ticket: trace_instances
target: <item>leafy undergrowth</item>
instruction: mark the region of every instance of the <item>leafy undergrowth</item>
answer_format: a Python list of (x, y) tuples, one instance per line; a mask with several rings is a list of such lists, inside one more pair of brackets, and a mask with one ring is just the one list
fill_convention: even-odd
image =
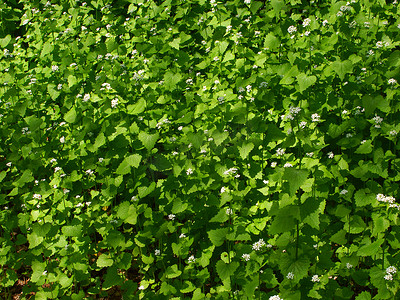
[(0, 225), (0, 296), (5, 299), (224, 299), (395, 299), (399, 286), (400, 229), (398, 225), (400, 164), (398, 156), (400, 55), (400, 12), (396, 1), (349, 1), (253, 0), (213, 1), (195, 0), (139, 1), (58, 1), (22, 1), (1, 2), (0, 119)]

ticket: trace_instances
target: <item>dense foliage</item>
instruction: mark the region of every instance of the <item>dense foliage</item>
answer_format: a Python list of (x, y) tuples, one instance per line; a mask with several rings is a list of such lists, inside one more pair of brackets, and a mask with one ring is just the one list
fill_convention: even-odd
[(56, 4), (43, 0), (10, 0), (1, 2), (0, 57), (0, 135), (0, 232), (1, 298), (7, 298), (17, 291), (25, 299), (76, 299), (103, 297), (131, 299), (359, 299), (393, 299), (399, 289), (400, 228), (398, 224), (400, 164), (398, 156), (400, 55), (400, 11), (397, 1), (371, 0), (346, 1), (256, 0), (207, 1), (199, 0), (60, 1)]

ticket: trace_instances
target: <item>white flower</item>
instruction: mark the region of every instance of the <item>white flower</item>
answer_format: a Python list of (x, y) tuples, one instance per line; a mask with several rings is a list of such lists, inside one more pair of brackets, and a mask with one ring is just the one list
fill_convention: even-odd
[(274, 168), (276, 167), (277, 163), (278, 162), (271, 162), (271, 167)]
[(251, 0), (244, 0), (245, 5), (246, 4), (250, 4), (251, 2)]
[(348, 269), (354, 268), (352, 267), (354, 266), (349, 263), (346, 263), (347, 270)]
[(250, 254), (243, 254), (242, 257), (245, 261), (249, 261), (250, 259)]
[(139, 290), (143, 290), (147, 288), (146, 287), (142, 285), (141, 284), (138, 288)]
[(187, 236), (183, 233), (181, 233), (179, 237), (180, 238), (185, 238)]
[(155, 252), (155, 256), (159, 256), (161, 253), (162, 252), (158, 249), (156, 249)]
[(375, 115), (376, 116), (372, 119), (374, 120), (376, 124), (380, 124), (383, 120), (383, 118), (379, 117), (381, 116)]
[(344, 195), (348, 193), (348, 190), (344, 189), (339, 193), (342, 195)]
[(329, 156), (327, 157), (331, 159), (334, 158), (334, 154), (332, 151), (327, 154)]
[(329, 23), (328, 20), (324, 20), (322, 23), (323, 26), (325, 26)]
[(62, 143), (65, 143), (65, 138), (63, 135), (60, 139), (61, 144)]
[(386, 274), (384, 277), (384, 279), (388, 281), (392, 281), (393, 279), (393, 278), (392, 274)]
[(85, 171), (86, 174), (90, 176), (91, 175), (93, 175), (94, 171), (90, 169), (89, 169)]
[(279, 148), (276, 150), (276, 155), (279, 156), (281, 156), (285, 154), (285, 149)]
[(228, 189), (226, 187), (222, 187), (220, 191), (221, 194), (228, 191)]
[(63, 86), (63, 84), (58, 84), (57, 87), (58, 90), (61, 90)]
[(39, 194), (34, 194), (33, 197), (33, 199), (35, 199), (39, 200), (43, 197)]
[(285, 163), (284, 166), (284, 168), (292, 167), (294, 166), (290, 163)]
[(51, 67), (53, 72), (55, 72), (59, 70), (59, 67), (56, 65), (52, 65), (52, 67)]
[(392, 136), (396, 136), (398, 133), (396, 130), (392, 130), (388, 133)]
[(315, 154), (312, 152), (308, 152), (310, 153), (306, 153), (306, 156), (311, 157)]
[(270, 297), (269, 296), (269, 300), (284, 300), (278, 296), (280, 295), (275, 295)]
[(312, 122), (316, 122), (320, 121), (320, 117), (317, 113), (313, 113), (315, 114), (312, 114), (311, 119), (312, 117)]
[(168, 217), (168, 219), (173, 220), (175, 219), (176, 215), (174, 214), (169, 214)]
[(5, 164), (9, 167), (11, 167), (12, 163), (13, 162), (9, 162)]
[(247, 85), (246, 88), (246, 89), (248, 93), (251, 92), (252, 86), (251, 85)]
[(187, 175), (193, 174), (193, 170), (190, 168), (188, 168), (186, 172)]
[(54, 163), (58, 161), (54, 158), (53, 157), (50, 161), (50, 163)]
[(318, 275), (313, 275), (312, 279), (310, 280), (313, 282), (320, 282), (320, 279)]
[(55, 173), (61, 170), (61, 167), (55, 167), (54, 171)]
[(195, 259), (194, 255), (191, 255), (188, 259), (188, 263), (194, 263), (196, 259)]
[(397, 271), (396, 267), (392, 266), (390, 266), (386, 269), (386, 273), (389, 274), (395, 274)]
[(287, 30), (289, 34), (291, 34), (297, 31), (297, 28), (295, 26), (291, 25), (292, 26), (289, 26)]
[(263, 183), (267, 185), (268, 183), (269, 185), (269, 180), (263, 180)]
[(388, 84), (394, 85), (398, 83), (397, 82), (394, 78), (392, 78), (388, 80)]
[(383, 47), (383, 42), (382, 41), (378, 41), (377, 43), (376, 41), (376, 47), (379, 48)]
[(86, 102), (89, 100), (90, 100), (90, 94), (85, 94), (83, 98), (83, 101)]
[(218, 61), (219, 59), (218, 55), (217, 57), (216, 55), (213, 59), (214, 61)]
[(226, 210), (226, 214), (228, 215), (232, 215), (233, 214), (233, 210), (231, 208), (227, 208)]
[(83, 203), (79, 203), (75, 206), (78, 207), (83, 207), (85, 205)]
[(290, 280), (293, 279), (294, 279), (294, 273), (290, 272), (289, 272), (286, 277), (286, 278)]
[(111, 107), (114, 108), (118, 105), (118, 98), (116, 98), (112, 100), (111, 103)]
[(103, 162), (104, 158), (100, 157), (98, 160), (100, 163)]
[(303, 27), (306, 27), (310, 25), (311, 21), (311, 19), (308, 18), (304, 19), (304, 20), (302, 24)]
[(257, 251), (261, 250), (262, 247), (266, 245), (263, 239), (260, 239), (260, 240), (254, 243), (252, 247), (252, 249)]

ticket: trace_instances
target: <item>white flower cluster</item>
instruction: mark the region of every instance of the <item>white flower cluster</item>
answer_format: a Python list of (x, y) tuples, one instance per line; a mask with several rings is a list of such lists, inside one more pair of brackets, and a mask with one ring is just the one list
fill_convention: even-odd
[(397, 83), (396, 79), (392, 78), (391, 77), (388, 81), (388, 84), (393, 85), (397, 84)]
[(294, 279), (294, 273), (290, 272), (289, 272), (286, 277), (286, 278), (290, 280)]
[(172, 123), (168, 120), (170, 119), (165, 119), (161, 121), (156, 124), (156, 127), (157, 129), (161, 129), (162, 125), (170, 123)]
[(118, 105), (118, 98), (116, 98), (112, 100), (111, 103), (111, 107), (114, 108)]
[(319, 114), (315, 113), (311, 115), (312, 122), (316, 122), (320, 121), (320, 117)]
[(250, 254), (243, 254), (242, 257), (245, 261), (249, 261), (250, 259)]
[(392, 266), (389, 266), (386, 270), (386, 276), (385, 274), (384, 279), (388, 281), (392, 281), (393, 279), (393, 275), (396, 274), (397, 270), (396, 267)]
[(377, 194), (376, 199), (378, 200), (376, 201), (388, 203), (390, 204), (394, 204), (395, 200), (395, 198), (391, 196), (386, 196), (382, 194)]
[(252, 247), (252, 249), (258, 251), (262, 249), (262, 247), (266, 245), (263, 239), (260, 239), (260, 240), (254, 243)]
[(192, 168), (188, 168), (186, 172), (187, 175), (189, 175), (193, 174), (193, 169)]
[(279, 148), (276, 150), (276, 155), (279, 157), (284, 155), (285, 153), (285, 149)]
[(297, 28), (295, 26), (291, 25), (292, 26), (289, 26), (287, 30), (289, 34), (291, 34), (297, 31)]
[(269, 296), (269, 300), (284, 300), (278, 296), (280, 295), (275, 295), (270, 297)]
[(320, 282), (320, 279), (318, 275), (313, 275), (311, 281), (314, 282)]
[(238, 169), (234, 167), (232, 168), (231, 168), (223, 172), (225, 173), (222, 174), (227, 175), (231, 175), (236, 174), (236, 173)]
[(33, 197), (33, 199), (41, 200), (42, 196), (39, 194), (34, 194)]
[(196, 259), (194, 256), (195, 255), (191, 255), (188, 259), (188, 263), (194, 263)]

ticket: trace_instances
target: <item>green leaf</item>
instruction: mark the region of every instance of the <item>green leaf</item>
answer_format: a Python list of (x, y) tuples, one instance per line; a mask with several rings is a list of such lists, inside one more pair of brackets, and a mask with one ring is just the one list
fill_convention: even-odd
[(293, 229), (296, 223), (294, 217), (291, 215), (279, 215), (274, 218), (269, 228), (269, 233), (273, 235), (274, 234), (284, 233)]
[(31, 264), (32, 269), (31, 282), (38, 282), (41, 277), (43, 276), (43, 272), (44, 272), (46, 268), (46, 264), (44, 262), (40, 262), (35, 260), (33, 260)]
[(231, 278), (229, 277), (234, 275), (236, 270), (239, 266), (239, 262), (235, 261), (232, 262), (228, 264), (224, 262), (221, 260), (219, 260), (216, 264), (216, 270), (218, 274), (222, 281), (225, 281), (230, 279)]
[(170, 71), (169, 71), (165, 73), (164, 78), (164, 83), (165, 87), (169, 90), (174, 90), (176, 86), (176, 84), (180, 81), (182, 76), (181, 75), (180, 73), (173, 73)]
[(101, 254), (98, 258), (96, 262), (96, 265), (101, 268), (105, 267), (109, 267), (113, 265), (113, 260), (110, 256), (109, 254)]
[(65, 121), (69, 123), (74, 123), (76, 120), (77, 114), (75, 108), (76, 107), (72, 107), (64, 116)]
[(153, 182), (147, 187), (148, 186), (142, 186), (138, 188), (138, 194), (140, 198), (143, 198), (148, 195), (155, 189), (157, 183)]
[(296, 258), (286, 253), (284, 253), (279, 260), (280, 269), (282, 274), (287, 274), (291, 272), (295, 274), (295, 280), (297, 281), (307, 276), (310, 267), (310, 263), (311, 263), (309, 259), (303, 256), (300, 256), (296, 261)]
[(338, 232), (331, 236), (330, 240), (335, 243), (342, 245), (346, 244), (347, 243), (346, 234), (347, 234), (345, 230), (342, 229), (338, 231)]
[(306, 182), (308, 175), (309, 170), (301, 170), (293, 168), (285, 168), (283, 179), (289, 181), (290, 193), (292, 196), (295, 195), (297, 190)]
[(317, 76), (307, 76), (306, 74), (302, 73), (296, 76), (296, 77), (299, 84), (300, 90), (298, 91), (302, 92), (315, 83), (317, 78), (315, 77)]
[(78, 237), (82, 235), (82, 231), (83, 227), (82, 225), (73, 225), (71, 226), (64, 226), (62, 227), (62, 231), (65, 236), (72, 237)]
[(195, 290), (196, 288), (193, 284), (193, 283), (189, 281), (185, 281), (183, 284), (183, 286), (180, 290), (181, 293), (189, 293)]
[(44, 239), (44, 238), (37, 235), (36, 232), (32, 232), (31, 234), (27, 234), (27, 239), (29, 243), (29, 249), (32, 249), (36, 247), (42, 243)]
[(27, 123), (29, 127), (32, 132), (38, 130), (41, 124), (42, 124), (42, 120), (38, 118), (35, 116), (29, 116), (24, 118), (25, 122)]
[(5, 38), (0, 39), (0, 45), (3, 49), (4, 48), (8, 45), (11, 40), (11, 35), (8, 35), (4, 37)]
[(145, 100), (142, 98), (141, 98), (136, 102), (138, 103), (128, 105), (127, 108), (127, 112), (128, 114), (137, 115), (141, 113), (145, 110), (146, 106), (146, 100)]
[(113, 266), (109, 268), (108, 267), (102, 287), (103, 290), (107, 290), (114, 286), (120, 286), (123, 282), (121, 277), (118, 273), (118, 270), (116, 266)]
[(345, 74), (353, 72), (352, 71), (353, 65), (351, 61), (347, 60), (342, 61), (338, 60), (337, 60), (332, 63), (332, 68), (340, 78), (342, 80), (344, 79), (345, 75)]
[(379, 250), (380, 252), (381, 247), (380, 247), (384, 241), (384, 239), (379, 239), (374, 242), (373, 243), (364, 245), (359, 248), (357, 252), (357, 255), (362, 256), (372, 256), (378, 253)]
[(208, 236), (212, 243), (216, 246), (221, 246), (224, 242), (229, 231), (229, 229), (227, 228), (219, 228), (221, 229), (209, 230), (208, 232)]
[(75, 76), (71, 75), (69, 75), (68, 78), (68, 84), (69, 88), (70, 88), (76, 84), (77, 82), (77, 80)]
[(171, 42), (168, 43), (171, 47), (176, 49), (179, 50), (179, 47), (181, 38), (179, 37), (177, 38), (176, 38)]
[(25, 184), (26, 183), (32, 182), (34, 179), (34, 177), (32, 175), (32, 171), (30, 170), (25, 170), (19, 179), (15, 182), (14, 183), (16, 187), (23, 187)]
[(148, 151), (149, 151), (153, 148), (159, 137), (159, 135), (158, 133), (152, 134), (147, 133), (143, 131), (141, 131), (138, 137), (139, 139)]
[(357, 296), (356, 296), (355, 300), (371, 300), (372, 298), (371, 299), (371, 294), (369, 293), (370, 292), (364, 291), (361, 293)]
[(182, 273), (182, 271), (178, 270), (178, 267), (175, 263), (174, 265), (170, 266), (167, 268), (165, 273), (166, 277), (170, 279), (173, 278), (179, 277)]
[(52, 99), (52, 100), (56, 100), (59, 96), (60, 95), (60, 91), (57, 89), (55, 85), (50, 83), (50, 84), (47, 85), (47, 90)]
[(47, 42), (43, 45), (42, 50), (40, 55), (42, 58), (46, 55), (51, 53), (54, 49), (54, 48), (51, 42), (49, 41)]
[(276, 16), (280, 16), (279, 15), (281, 11), (285, 6), (284, 1), (280, 0), (271, 0), (271, 4), (275, 13)]
[(268, 33), (265, 38), (264, 45), (265, 48), (272, 50), (278, 48), (280, 45), (280, 41), (274, 34), (270, 33)]
[(250, 142), (248, 143), (244, 143), (240, 146), (238, 147), (239, 151), (239, 153), (242, 159), (246, 159), (251, 151), (254, 147), (254, 144)]
[(116, 174), (123, 175), (127, 174), (131, 171), (131, 167), (138, 168), (140, 164), (142, 156), (138, 154), (133, 154), (127, 157), (121, 162), (116, 171)]

